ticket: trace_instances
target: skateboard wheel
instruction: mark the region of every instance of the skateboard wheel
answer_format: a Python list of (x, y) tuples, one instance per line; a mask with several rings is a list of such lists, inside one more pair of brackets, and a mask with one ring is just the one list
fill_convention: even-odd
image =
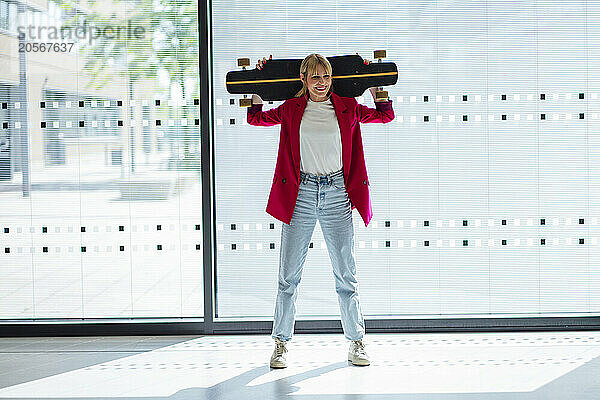
[(250, 59), (248, 58), (240, 58), (236, 60), (238, 61), (237, 62), (239, 67), (243, 67), (250, 66)]
[(386, 50), (378, 50), (374, 51), (374, 58), (377, 59), (386, 58)]
[(252, 99), (250, 98), (242, 98), (244, 99), (240, 99), (239, 103), (240, 107), (250, 107), (252, 104)]
[(379, 90), (377, 91), (376, 92), (376, 100), (381, 99), (388, 99), (388, 93), (387, 91)]

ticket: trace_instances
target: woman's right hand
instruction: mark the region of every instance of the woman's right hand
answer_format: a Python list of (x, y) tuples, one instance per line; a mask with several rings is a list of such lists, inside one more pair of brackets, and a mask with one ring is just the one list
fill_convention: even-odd
[[(257, 61), (256, 68), (259, 70), (261, 70), (266, 62), (268, 61), (266, 57), (265, 58), (264, 56), (262, 60), (258, 59)], [(262, 104), (263, 102), (259, 95), (253, 94), (252, 97), (252, 104)], [(273, 59), (272, 58), (272, 55), (270, 55), (269, 60)]]
[[(262, 57), (264, 58), (262, 60), (258, 59), (257, 61), (256, 68), (260, 70), (263, 68), (264, 64), (268, 61), (266, 57)], [(272, 58), (272, 55), (270, 55), (269, 60), (273, 59)]]

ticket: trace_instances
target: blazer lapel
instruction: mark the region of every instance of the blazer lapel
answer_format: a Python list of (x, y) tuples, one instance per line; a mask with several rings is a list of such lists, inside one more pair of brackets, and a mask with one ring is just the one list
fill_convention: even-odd
[(297, 178), (298, 184), (300, 179), (300, 156), (299, 133), (301, 120), (305, 109), (306, 108), (308, 95), (307, 94), (297, 99), (299, 100), (293, 103), (295, 104), (295, 108), (292, 113), (291, 124), (290, 123), (291, 129), (291, 141), (292, 159), (295, 169), (297, 173)]
[[(349, 123), (350, 113), (345, 104), (338, 95), (332, 92), (331, 97), (337, 118), (340, 130), (342, 149), (343, 173), (345, 178), (347, 178), (349, 170), (351, 157), (351, 135)], [(346, 183), (347, 179), (345, 179)]]

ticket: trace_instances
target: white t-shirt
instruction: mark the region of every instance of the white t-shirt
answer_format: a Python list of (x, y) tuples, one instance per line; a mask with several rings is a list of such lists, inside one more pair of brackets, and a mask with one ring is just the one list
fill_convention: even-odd
[(320, 175), (325, 175), (339, 170), (343, 167), (342, 158), (342, 153), (341, 136), (337, 117), (331, 99), (321, 102), (313, 102), (309, 97), (300, 125), (300, 170), (305, 173)]

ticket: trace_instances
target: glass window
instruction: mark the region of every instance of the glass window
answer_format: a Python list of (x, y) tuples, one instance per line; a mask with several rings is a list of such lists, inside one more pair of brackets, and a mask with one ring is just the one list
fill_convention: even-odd
[(33, 12), (31, 9), (27, 8), (25, 12), (26, 13), (27, 23), (27, 28), (28, 30), (30, 26), (34, 26), (33, 13)]
[(35, 34), (34, 38), (39, 41), (39, 40), (43, 34), (44, 33), (40, 31), (41, 21), (41, 14), (43, 14), (39, 11), (33, 11), (32, 14), (32, 25), (34, 26), (34, 30)]
[[(545, 313), (598, 315), (600, 292), (586, 289), (598, 285), (595, 269), (600, 257), (592, 230), (596, 230), (600, 191), (591, 189), (590, 178), (600, 173), (600, 143), (593, 131), (600, 129), (595, 113), (586, 113), (592, 89), (600, 83), (597, 74), (588, 74), (588, 65), (594, 65), (600, 38), (596, 21), (587, 17), (589, 4), (546, 3), (542, 13), (531, 0), (509, 9), (504, 2), (450, 2), (451, 6), (435, 7), (436, 2), (387, 0), (363, 2), (322, 1), (317, 10), (312, 2), (294, 0), (251, 2), (212, 1), (213, 76), (215, 132), (218, 318), (273, 318), (280, 256), (282, 222), (265, 212), (272, 188), (280, 144), (286, 158), (291, 151), (289, 135), (280, 136), (280, 126), (258, 127), (245, 124), (247, 110), (238, 106), (240, 96), (226, 93), (225, 75), (236, 68), (236, 58), (250, 57), (252, 70), (258, 58), (301, 59), (314, 52), (328, 57), (357, 54), (373, 61), (374, 50), (387, 50), (387, 59), (399, 67), (398, 84), (388, 87), (396, 117), (389, 124), (363, 123), (360, 127), (374, 216), (367, 228), (356, 208), (352, 212), (355, 235), (354, 252), (362, 310), (370, 319), (379, 316), (446, 318), (453, 315), (506, 317), (517, 314), (538, 317)], [(297, 300), (298, 318), (320, 318), (340, 316), (329, 251), (319, 222), (315, 225), (310, 246), (295, 250), (307, 252)], [(367, 107), (375, 108), (369, 90), (356, 99)], [(283, 169), (281, 178), (290, 186), (297, 176)], [(264, 112), (283, 104), (263, 102)], [(341, 82), (334, 71), (333, 90)], [(540, 92), (546, 92), (546, 101), (539, 102)]]
[(8, 13), (9, 13), (8, 3), (4, 0), (0, 0), (0, 29), (5, 29), (6, 31), (9, 27), (9, 17)]
[(56, 3), (54, 1), (50, 0), (49, 0), (47, 4), (48, 4), (48, 14), (50, 17), (54, 17), (56, 11), (54, 11), (58, 8)]
[(12, 2), (8, 4), (8, 13), (9, 17), (8, 22), (8, 28), (11, 33), (16, 33), (16, 26), (18, 19), (17, 10), (17, 6), (16, 4)]
[[(9, 124), (0, 128), (0, 212), (2, 284), (13, 294), (0, 303), (0, 319), (203, 317), (203, 240), (199, 126), (193, 122), (199, 119), (198, 90), (198, 54), (197, 3), (160, 0), (161, 10), (154, 1), (141, 1), (134, 10), (124, 0), (109, 3), (103, 2), (86, 7), (88, 22), (103, 29), (106, 25), (136, 28), (137, 35), (104, 36), (91, 41), (84, 37), (78, 45), (50, 51), (28, 52), (26, 59), (27, 82), (26, 99), (17, 88), (0, 83), (0, 92), (0, 122)], [(68, 16), (62, 22), (74, 29), (83, 25), (83, 13), (74, 19), (75, 9), (49, 2), (46, 18), (28, 9), (26, 21), (35, 26), (48, 24), (63, 11)], [(19, 54), (16, 45), (0, 47), (0, 57), (13, 65), (0, 69), (0, 82), (19, 81)], [(30, 140), (8, 147), (5, 142), (22, 134)], [(159, 65), (167, 69), (166, 84), (157, 75)], [(194, 82), (180, 92), (168, 90), (172, 86), (184, 88), (186, 79)], [(159, 43), (154, 32), (161, 32), (166, 39)], [(21, 189), (28, 179), (31, 186), (28, 193)], [(186, 52), (175, 44), (176, 40), (186, 44)]]

